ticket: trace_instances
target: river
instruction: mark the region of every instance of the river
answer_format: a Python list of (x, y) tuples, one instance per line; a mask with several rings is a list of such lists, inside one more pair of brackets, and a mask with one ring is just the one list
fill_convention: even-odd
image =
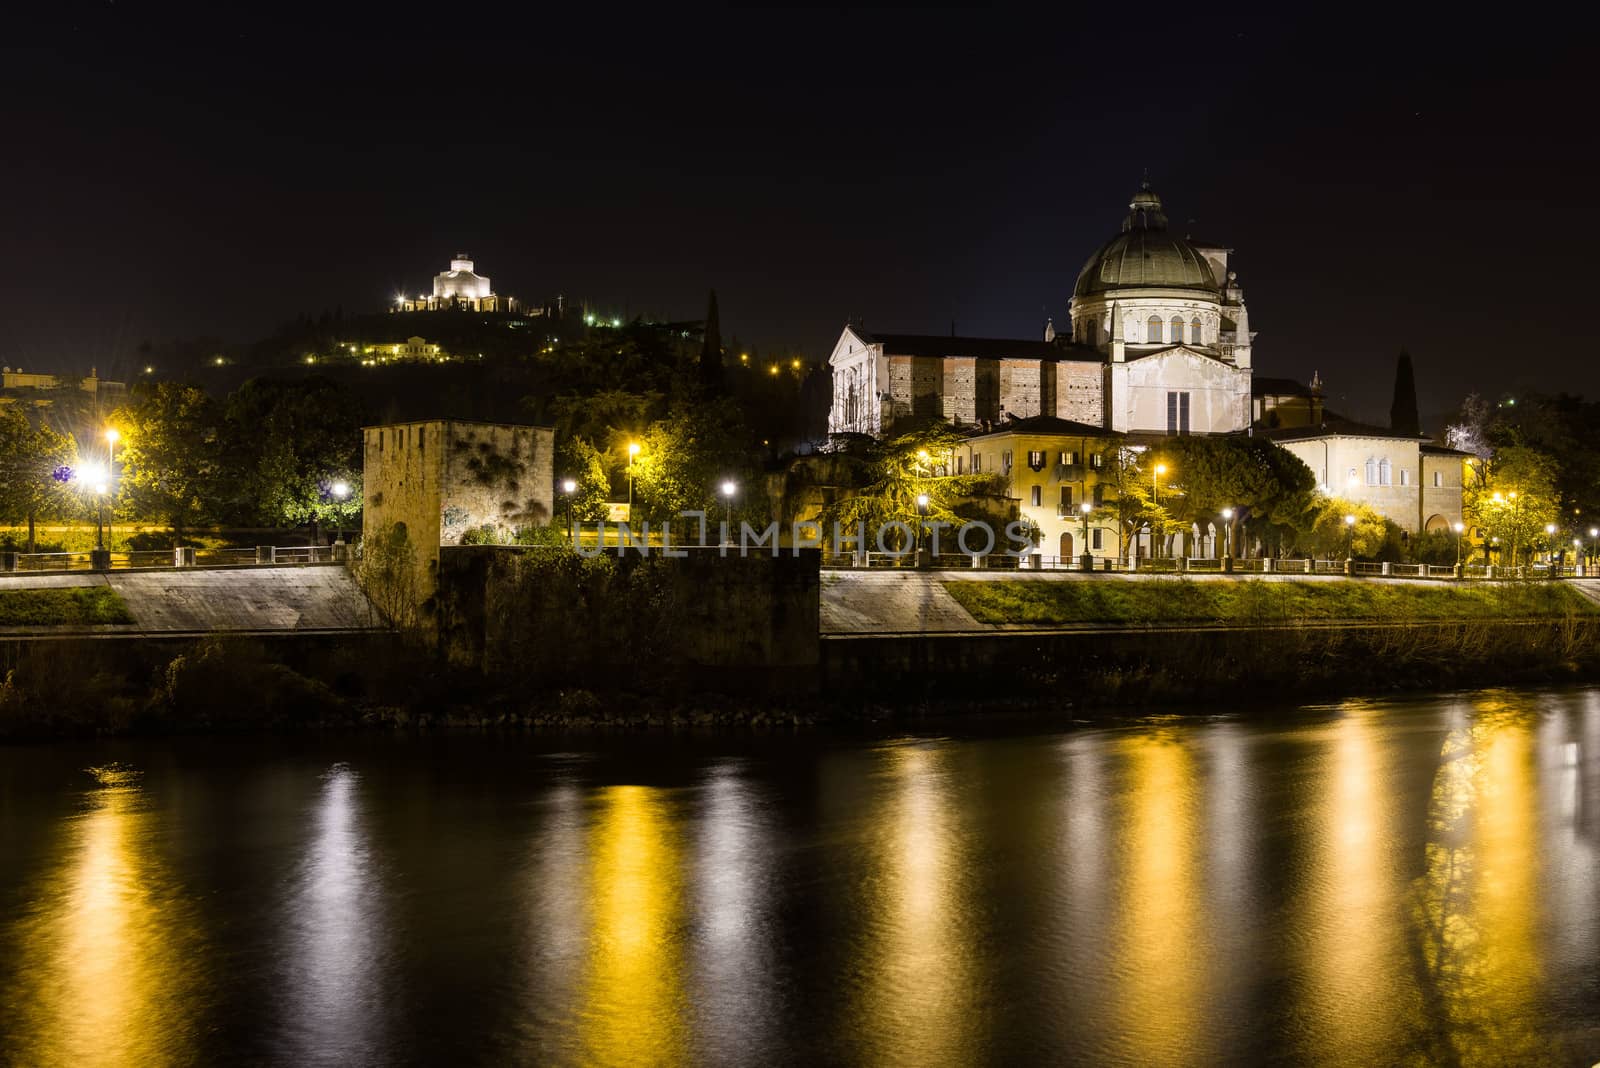
[(0, 1062), (20, 1065), (299, 1064), (1464, 1064), (1590, 1065), (1600, 1060), (1600, 690), (1489, 692), (1088, 727), (862, 733), (616, 735), (356, 734), (129, 740), (0, 748)]

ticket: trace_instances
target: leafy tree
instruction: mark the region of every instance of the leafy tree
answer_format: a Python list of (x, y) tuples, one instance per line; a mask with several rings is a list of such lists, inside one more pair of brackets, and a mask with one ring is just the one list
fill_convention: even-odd
[[(865, 524), (870, 546), (874, 545), (878, 530), (892, 523), (903, 523), (915, 531), (924, 517), (929, 523), (942, 522), (957, 528), (971, 521), (995, 519), (992, 503), (1005, 489), (996, 475), (950, 475), (950, 457), (963, 440), (948, 424), (937, 422), (912, 430), (883, 442), (865, 441), (856, 459), (861, 489), (824, 510), (823, 523), (837, 523), (846, 534)], [(927, 508), (919, 507), (918, 498), (927, 496)]]
[(1558, 523), (1559, 513), (1555, 461), (1541, 451), (1521, 446), (1509, 446), (1496, 450), (1493, 460), (1476, 465), (1483, 474), (1470, 480), (1463, 492), (1463, 509), (1465, 521), (1477, 530), (1488, 554), (1491, 546), (1498, 544), (1503, 562), (1516, 566), (1547, 542), (1546, 525)]
[(41, 516), (63, 512), (69, 507), (67, 481), (63, 474), (76, 463), (76, 445), (72, 439), (43, 424), (34, 425), (18, 406), (0, 406), (0, 520), (10, 523), (26, 521), (28, 529), (26, 551), (31, 554), (37, 550), (36, 523)]
[(739, 411), (730, 400), (679, 406), (665, 419), (653, 424), (640, 440), (641, 450), (633, 462), (635, 512), (639, 518), (656, 522), (671, 520), (685, 510), (705, 510), (709, 515), (720, 508), (716, 489), (725, 478), (743, 475), (748, 465), (745, 444), (748, 438)]
[(1315, 491), (1315, 477), (1309, 467), (1291, 453), (1263, 439), (1179, 437), (1164, 445), (1169, 470), (1167, 478), (1174, 490), (1169, 503), (1173, 518), (1186, 527), (1192, 523), (1222, 525), (1222, 511), (1232, 509), (1230, 539), (1236, 551), (1245, 545), (1239, 534), (1244, 526), (1267, 542), (1301, 527)]
[[(239, 514), (266, 525), (349, 525), (360, 512), (361, 406), (344, 388), (324, 378), (276, 381), (255, 379), (246, 383), (227, 398), (224, 417), (224, 455)], [(333, 491), (341, 483), (349, 490), (343, 497)]]
[[(1391, 539), (1389, 522), (1379, 513), (1367, 505), (1320, 495), (1311, 503), (1306, 531), (1299, 538), (1299, 545), (1313, 555), (1329, 558), (1342, 558), (1348, 555), (1369, 559), (1377, 557)], [(1345, 521), (1350, 515), (1357, 519), (1353, 526)]]
[[(556, 450), (557, 516), (565, 521), (569, 510), (571, 519), (581, 522), (593, 522), (606, 518), (611, 484), (603, 456), (589, 440), (579, 437), (559, 439)], [(577, 485), (570, 497), (560, 489), (560, 483), (569, 478)]]
[(168, 523), (181, 543), (185, 531), (207, 515), (216, 497), (225, 470), (220, 458), (221, 420), (217, 405), (200, 389), (170, 381), (135, 388), (130, 404), (112, 417), (121, 432), (123, 474), (119, 484), (119, 504), (129, 515)]
[(1420, 423), (1412, 359), (1407, 351), (1403, 350), (1398, 355), (1390, 414), (1390, 428), (1392, 432), (1412, 437), (1420, 436)]

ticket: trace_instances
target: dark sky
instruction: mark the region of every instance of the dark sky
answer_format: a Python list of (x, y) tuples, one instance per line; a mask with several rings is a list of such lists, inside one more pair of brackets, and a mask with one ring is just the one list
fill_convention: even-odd
[(1115, 230), (1146, 168), (1176, 227), (1232, 247), (1257, 331), (1257, 374), (1325, 378), (1333, 407), (1385, 419), (1397, 350), (1413, 352), (1425, 416), (1451, 408), (1467, 390), (1563, 389), (1597, 395), (1593, 293), (1600, 282), (1600, 234), (1590, 210), (1597, 80), (1584, 26), (1477, 24), (1457, 11), (1448, 23), (1330, 8), (1266, 18), (1220, 4), (1204, 20), (1126, 6), (1098, 21), (1069, 8), (1054, 22), (1023, 11), (664, 13), (589, 6), (574, 21), (496, 15), (473, 6), (405, 28), (400, 18), (272, 20), (179, 22), (120, 5), (84, 8), (58, 23), (9, 25), (0, 52), (5, 152), (0, 168), (0, 361), (29, 368), (128, 371), (138, 342), (201, 336), (248, 342), (302, 311), (379, 309), (397, 290), (422, 291), (455, 250), (469, 250), (498, 290), (538, 301), (559, 292), (625, 311), (697, 319), (710, 286), (718, 288), (725, 335), (825, 356), (847, 316), (881, 329), (1033, 337), (1047, 314), (1063, 323), (1073, 279), (1089, 254)]

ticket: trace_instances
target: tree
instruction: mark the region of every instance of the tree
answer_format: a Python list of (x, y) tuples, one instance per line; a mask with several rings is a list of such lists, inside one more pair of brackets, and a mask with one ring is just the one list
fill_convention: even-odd
[(1315, 477), (1309, 467), (1291, 453), (1263, 439), (1178, 437), (1165, 444), (1169, 482), (1175, 492), (1163, 495), (1173, 518), (1183, 525), (1221, 523), (1224, 509), (1232, 509), (1230, 539), (1236, 549), (1244, 546), (1239, 529), (1246, 526), (1264, 541), (1303, 526), (1305, 514), (1315, 492)]
[(1521, 446), (1508, 446), (1496, 450), (1493, 460), (1476, 464), (1481, 476), (1469, 481), (1463, 492), (1463, 512), (1465, 521), (1477, 530), (1487, 554), (1496, 543), (1510, 565), (1516, 566), (1546, 540), (1546, 525), (1557, 523), (1559, 517), (1555, 462), (1541, 451)]
[[(342, 387), (324, 378), (282, 381), (250, 380), (229, 396), (225, 406), (223, 454), (238, 514), (266, 525), (347, 524), (360, 512), (360, 404)], [(341, 483), (349, 491), (342, 497), (333, 490)]]
[[(1311, 504), (1308, 527), (1299, 540), (1300, 546), (1312, 554), (1330, 558), (1354, 557), (1370, 559), (1380, 554), (1390, 539), (1389, 522), (1371, 507), (1346, 500), (1318, 495)], [(1357, 519), (1353, 526), (1346, 521), (1350, 515)]]
[(208, 514), (213, 506), (223, 471), (220, 459), (220, 414), (215, 403), (200, 389), (171, 381), (135, 388), (131, 404), (115, 413), (113, 420), (121, 432), (123, 475), (119, 483), (119, 503), (130, 515), (168, 523), (180, 544), (186, 530)]
[(639, 442), (641, 451), (633, 461), (635, 516), (652, 522), (671, 521), (682, 511), (701, 510), (710, 514), (721, 508), (716, 496), (718, 484), (729, 477), (747, 474), (746, 433), (739, 410), (727, 399), (678, 407), (666, 418), (651, 425)]
[(699, 376), (702, 385), (708, 388), (718, 388), (722, 387), (723, 363), (723, 353), (716, 291), (712, 289), (709, 295), (708, 308), (704, 328), (702, 346), (699, 359)]
[(1398, 355), (1390, 414), (1390, 429), (1395, 433), (1413, 437), (1419, 436), (1421, 431), (1412, 359), (1405, 349)]
[(17, 406), (0, 406), (0, 519), (10, 523), (26, 521), (28, 529), (26, 551), (33, 554), (37, 549), (36, 524), (40, 516), (60, 512), (68, 507), (67, 471), (76, 463), (76, 445), (72, 439), (42, 424), (35, 426)]
[(571, 496), (559, 491), (557, 497), (557, 514), (561, 516), (564, 507), (570, 515), (562, 517), (579, 522), (593, 522), (605, 519), (608, 513), (607, 505), (610, 498), (610, 480), (602, 454), (589, 440), (579, 437), (559, 439), (556, 449), (556, 475), (558, 490), (563, 480), (570, 479), (575, 483), (575, 489)]

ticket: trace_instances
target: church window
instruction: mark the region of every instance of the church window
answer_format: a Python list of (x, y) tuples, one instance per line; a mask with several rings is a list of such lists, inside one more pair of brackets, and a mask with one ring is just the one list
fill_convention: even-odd
[(1378, 484), (1378, 469), (1376, 460), (1370, 457), (1365, 464), (1365, 470), (1366, 482), (1369, 486)]
[(1036, 485), (1031, 488), (1031, 505), (1034, 507), (1040, 507), (1042, 504), (1042, 487)]
[(1162, 320), (1159, 315), (1153, 315), (1149, 317), (1147, 324), (1147, 342), (1153, 344), (1159, 344), (1162, 340)]
[(1385, 486), (1392, 485), (1392, 471), (1390, 462), (1386, 457), (1379, 461), (1379, 484)]
[(1202, 337), (1202, 326), (1200, 318), (1196, 317), (1191, 322), (1190, 344), (1203, 344)]
[(1185, 435), (1190, 432), (1190, 393), (1186, 391), (1169, 391), (1167, 395), (1167, 430), (1168, 434)]
[(1171, 321), (1171, 341), (1175, 344), (1181, 344), (1183, 341), (1183, 332), (1184, 324), (1182, 318), (1175, 315)]

